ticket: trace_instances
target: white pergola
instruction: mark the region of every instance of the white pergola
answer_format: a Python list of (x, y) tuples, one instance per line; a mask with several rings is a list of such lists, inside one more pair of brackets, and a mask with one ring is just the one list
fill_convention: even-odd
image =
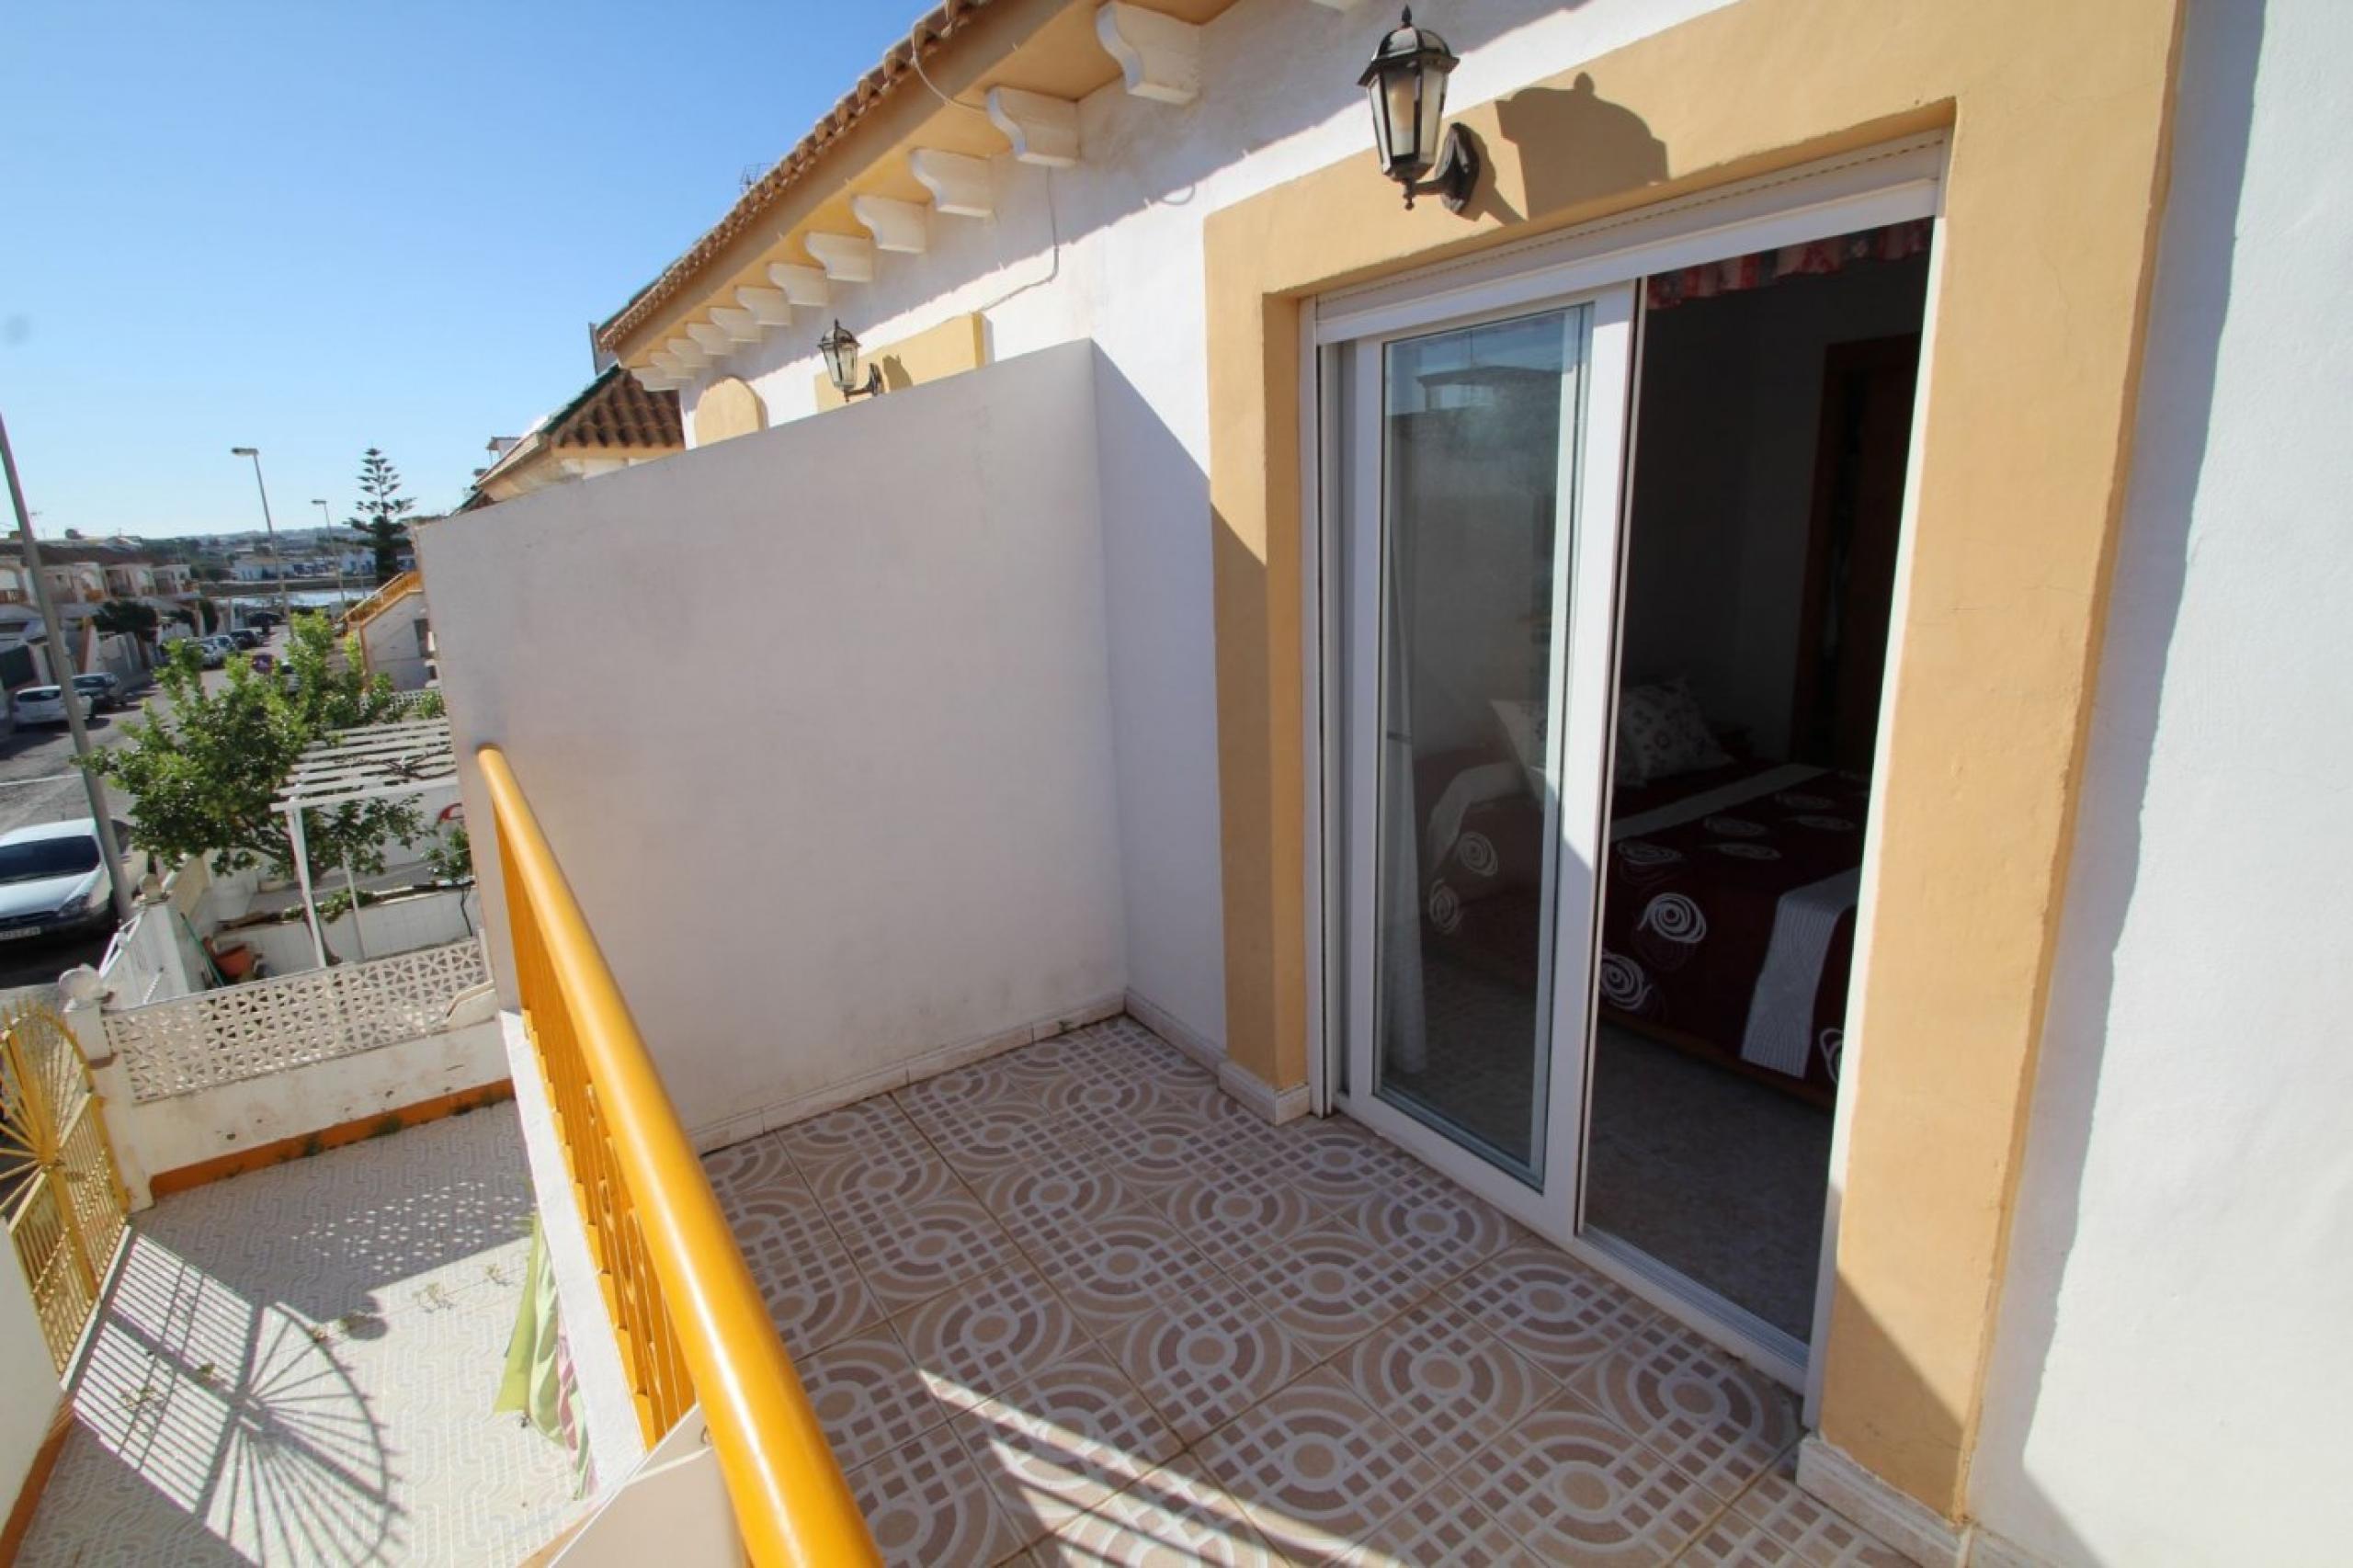
[[(453, 784), (458, 775), (449, 723), (446, 717), (383, 723), (335, 732), (305, 749), (290, 772), (271, 810), (285, 812), (304, 910), (317, 963), (324, 969), (327, 960), (308, 862), (305, 815), (312, 809), (330, 809), (373, 800), (417, 794)], [(347, 860), (345, 869), (354, 904), (353, 937), (359, 942), (357, 879)]]

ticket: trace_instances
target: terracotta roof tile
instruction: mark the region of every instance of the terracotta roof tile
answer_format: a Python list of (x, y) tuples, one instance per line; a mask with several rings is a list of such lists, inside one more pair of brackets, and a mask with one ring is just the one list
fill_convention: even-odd
[(676, 449), (685, 445), (680, 407), (676, 392), (649, 390), (617, 365), (608, 369), (550, 424), (547, 444), (557, 448)]

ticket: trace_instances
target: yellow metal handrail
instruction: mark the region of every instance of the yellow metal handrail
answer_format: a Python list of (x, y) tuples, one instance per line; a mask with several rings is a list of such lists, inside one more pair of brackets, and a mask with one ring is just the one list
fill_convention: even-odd
[(863, 1519), (617, 984), (502, 751), (486, 745), (477, 755), (492, 801), (523, 1014), (555, 1108), (577, 1199), (597, 1259), (649, 1447), (699, 1400), (750, 1558), (756, 1564), (879, 1563)]
[(350, 607), (344, 616), (344, 632), (347, 635), (358, 631), (399, 598), (422, 586), (421, 574), (414, 568), (400, 573), (381, 585), (367, 597)]

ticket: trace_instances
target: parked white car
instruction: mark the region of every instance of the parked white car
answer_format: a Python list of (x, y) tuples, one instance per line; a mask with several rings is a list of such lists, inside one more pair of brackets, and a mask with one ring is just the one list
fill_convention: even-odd
[[(33, 725), (63, 725), (68, 722), (63, 689), (54, 685), (24, 687), (16, 692), (12, 700), (14, 722), (19, 727)], [(86, 719), (91, 710), (87, 697), (79, 698), (81, 714)]]
[[(87, 818), (28, 825), (0, 835), (0, 941), (107, 928), (113, 923), (111, 891), (95, 824)], [(144, 875), (151, 858), (142, 852), (126, 852), (124, 865), (133, 879)], [(129, 825), (118, 820), (113, 824), (119, 845), (129, 842)]]

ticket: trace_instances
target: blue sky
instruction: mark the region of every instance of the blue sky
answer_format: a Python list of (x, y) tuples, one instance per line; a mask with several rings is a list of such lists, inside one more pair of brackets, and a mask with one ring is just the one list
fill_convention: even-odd
[(14, 0), (0, 14), (0, 399), (41, 535), (219, 532), (259, 526), (250, 467), (230, 446), (262, 448), (272, 506), (282, 526), (316, 524), (320, 496), (347, 517), (362, 449), (382, 447), (426, 513), (455, 503), (493, 435), (516, 434), (589, 379), (588, 323), (607, 317), (727, 209), (745, 168), (780, 156), (924, 9), (921, 0), (704, 0), (689, 8), (592, 0), (431, 3)]

